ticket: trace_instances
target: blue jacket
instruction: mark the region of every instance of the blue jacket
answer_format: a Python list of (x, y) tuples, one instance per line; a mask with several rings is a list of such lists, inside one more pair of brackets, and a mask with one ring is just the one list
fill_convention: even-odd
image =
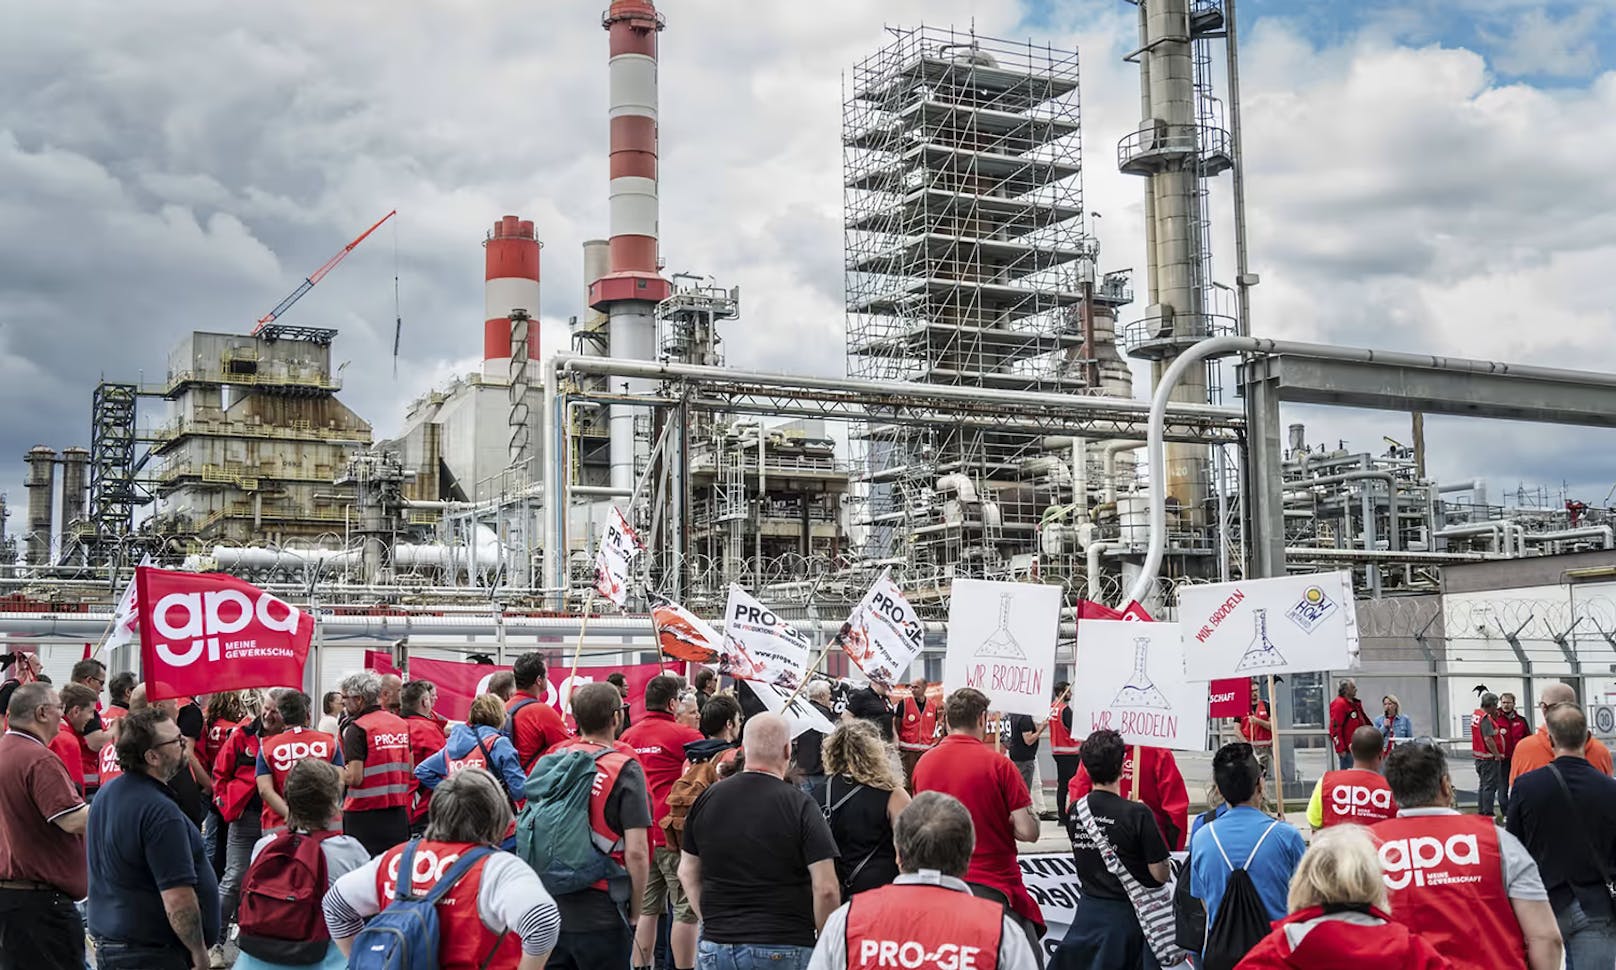
[(491, 760), (490, 771), (502, 779), (512, 800), (520, 801), (524, 796), (525, 775), (516, 751), (510, 740), (498, 729), (482, 725), (454, 724), (444, 748), (415, 767), (415, 776), (425, 788), (432, 790), (447, 777), (447, 758), (462, 759), (478, 749), (477, 740), (480, 736)]

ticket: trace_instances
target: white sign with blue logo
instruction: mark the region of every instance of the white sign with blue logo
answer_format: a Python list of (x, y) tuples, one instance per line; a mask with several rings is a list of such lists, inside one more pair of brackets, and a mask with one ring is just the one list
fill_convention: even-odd
[(1184, 643), (1185, 679), (1200, 682), (1231, 677), (1264, 677), (1275, 674), (1350, 669), (1358, 667), (1359, 645), (1350, 573), (1337, 572), (1182, 587), (1180, 594), (1179, 617)]

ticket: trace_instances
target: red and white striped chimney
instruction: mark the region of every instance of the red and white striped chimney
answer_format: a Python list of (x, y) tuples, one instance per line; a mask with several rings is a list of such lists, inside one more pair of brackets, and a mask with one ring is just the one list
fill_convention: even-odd
[(484, 377), (508, 379), (512, 352), (510, 310), (520, 308), (529, 313), (527, 358), (535, 361), (539, 358), (540, 270), (540, 243), (536, 240), (533, 220), (520, 220), (516, 215), (507, 215), (495, 223), (485, 243), (485, 288)]
[(613, 0), (602, 22), (609, 35), (610, 211), (609, 274), (591, 283), (590, 305), (600, 310), (613, 303), (629, 301), (658, 303), (669, 295), (671, 286), (661, 278), (658, 262), (658, 118), (657, 40), (665, 22), (650, 0)]

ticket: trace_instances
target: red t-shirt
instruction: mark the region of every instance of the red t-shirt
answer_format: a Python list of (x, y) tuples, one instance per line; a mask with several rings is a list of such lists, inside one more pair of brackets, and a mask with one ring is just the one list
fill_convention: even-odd
[(1045, 925), (1039, 908), (1026, 891), (1019, 867), (1011, 813), (1031, 806), (1031, 794), (1013, 763), (979, 740), (965, 735), (950, 734), (918, 759), (914, 772), (914, 792), (939, 791), (959, 799), (970, 812), (975, 827), (976, 845), (964, 880), (988, 885), (1007, 894), (1013, 910), (1041, 926)]
[(63, 832), (53, 821), (79, 808), (84, 804), (58, 757), (33, 735), (8, 730), (0, 739), (0, 880), (44, 882), (57, 887), (72, 899), (82, 899), (89, 893), (84, 837)]
[[(571, 737), (559, 713), (547, 703), (526, 694), (516, 694), (506, 705), (507, 712), (516, 711), (512, 716), (512, 734), (513, 742), (524, 771), (530, 771), (539, 758), (550, 748)], [(520, 710), (515, 710), (521, 704)]]
[(52, 739), (47, 747), (62, 760), (69, 777), (78, 791), (82, 792), (84, 786), (79, 737), (72, 729), (68, 722), (64, 719), (58, 732)]
[(685, 761), (684, 744), (703, 738), (700, 732), (678, 723), (669, 712), (649, 711), (621, 736), (620, 745), (629, 745), (642, 765), (652, 803), (653, 823), (648, 832), (652, 848), (667, 845), (660, 824), (669, 814), (667, 801), (673, 785), (683, 773)]

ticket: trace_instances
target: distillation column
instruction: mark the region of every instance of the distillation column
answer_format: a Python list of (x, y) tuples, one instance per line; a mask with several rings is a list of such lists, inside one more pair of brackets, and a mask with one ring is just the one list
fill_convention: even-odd
[(27, 466), (25, 485), (27, 493), (27, 510), (26, 561), (31, 564), (44, 565), (51, 562), (55, 465), (57, 458), (55, 450), (43, 445), (37, 445), (26, 454), (24, 460)]
[[(650, 0), (613, 0), (603, 20), (610, 46), (610, 228), (608, 273), (590, 283), (589, 307), (607, 313), (610, 349), (612, 357), (646, 360), (655, 359), (655, 313), (657, 305), (670, 295), (670, 284), (661, 277), (658, 256), (658, 218), (657, 40), (665, 23)], [(634, 420), (637, 408), (616, 405), (611, 411), (609, 444), (611, 488), (628, 490), (633, 488), (635, 468)], [(647, 394), (654, 388), (648, 379), (625, 380), (630, 394)]]
[[(1201, 298), (1197, 184), (1200, 158), (1188, 0), (1145, 0), (1139, 3), (1141, 88), (1143, 116), (1140, 132), (1129, 138), (1121, 155), (1123, 172), (1146, 176), (1147, 322), (1158, 335), (1171, 336), (1173, 344), (1185, 348), (1206, 334)], [(1208, 448), (1191, 444), (1168, 444), (1165, 470), (1152, 470), (1196, 525), (1203, 523), (1208, 481)], [(1207, 404), (1205, 370), (1199, 369), (1179, 382), (1172, 395), (1173, 402)], [(1153, 364), (1153, 384), (1157, 383), (1177, 352), (1166, 353)]]

